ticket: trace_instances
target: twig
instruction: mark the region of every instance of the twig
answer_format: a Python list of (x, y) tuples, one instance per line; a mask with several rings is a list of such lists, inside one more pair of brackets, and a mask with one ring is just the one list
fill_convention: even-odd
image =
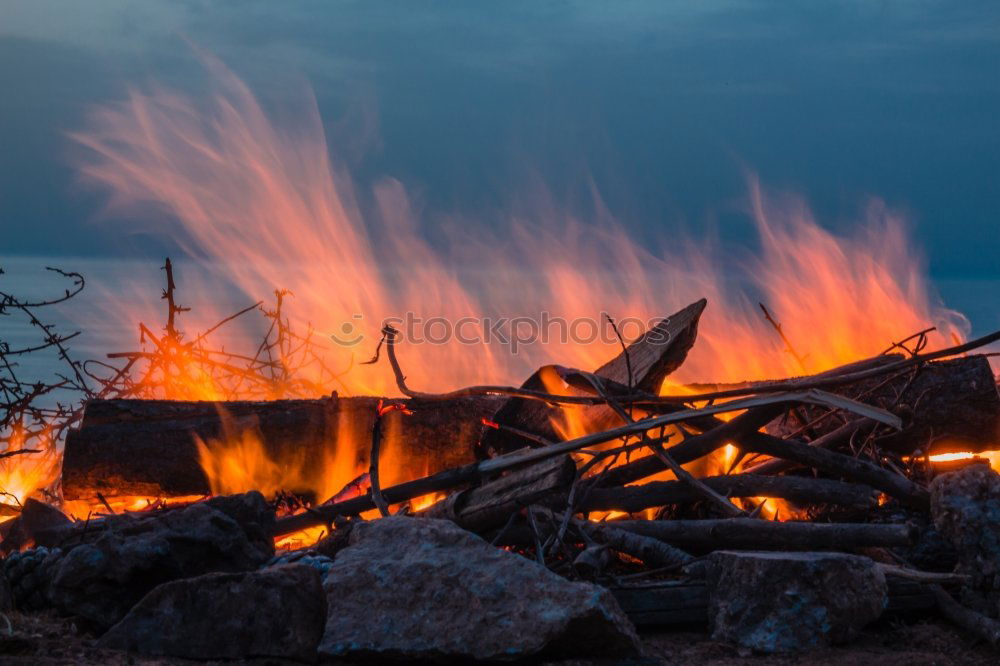
[(728, 499), (724, 497), (696, 478), (675, 461), (659, 444), (650, 447), (653, 453), (671, 469), (679, 480), (684, 481), (697, 492), (720, 508), (725, 513), (732, 517), (746, 516), (746, 512), (736, 506)]
[(369, 478), (370, 484), (370, 496), (375, 506), (383, 517), (389, 515), (388, 503), (382, 493), (379, 481), (379, 461), (382, 436), (382, 420), (385, 415), (393, 411), (401, 411), (405, 414), (413, 413), (400, 403), (395, 403), (386, 405), (380, 400), (377, 406), (375, 421), (373, 425), (370, 458)]
[(763, 313), (765, 318), (777, 332), (786, 347), (785, 351), (794, 357), (802, 371), (806, 372), (807, 370), (804, 357), (798, 354), (791, 342), (785, 334), (781, 324), (776, 321), (763, 303), (759, 302), (758, 304)]

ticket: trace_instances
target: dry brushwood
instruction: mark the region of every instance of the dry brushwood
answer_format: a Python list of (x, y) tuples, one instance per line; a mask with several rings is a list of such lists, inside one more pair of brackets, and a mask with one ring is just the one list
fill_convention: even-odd
[[(739, 411), (767, 405), (804, 403), (851, 409), (891, 425), (899, 422), (892, 414), (818, 390), (810, 390), (735, 400), (724, 404), (684, 410), (645, 419), (605, 431), (553, 444), (546, 447), (517, 451), (457, 468), (450, 469), (419, 479), (383, 489), (383, 494), (390, 504), (406, 501), (425, 494), (452, 489), (461, 485), (480, 482), (483, 478), (628, 436), (636, 435), (668, 425), (723, 413)], [(276, 526), (276, 534), (284, 534), (331, 521), (336, 517), (352, 515), (375, 508), (370, 494), (335, 504), (318, 507), (309, 512), (280, 519)]]

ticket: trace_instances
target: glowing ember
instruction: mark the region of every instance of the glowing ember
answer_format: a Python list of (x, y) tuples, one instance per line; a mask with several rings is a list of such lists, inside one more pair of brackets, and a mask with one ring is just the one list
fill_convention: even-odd
[(994, 470), (1000, 472), (1000, 450), (989, 450), (974, 453), (972, 452), (957, 452), (932, 455), (928, 458), (931, 463), (942, 463), (963, 460), (971, 460), (976, 458), (987, 461)]

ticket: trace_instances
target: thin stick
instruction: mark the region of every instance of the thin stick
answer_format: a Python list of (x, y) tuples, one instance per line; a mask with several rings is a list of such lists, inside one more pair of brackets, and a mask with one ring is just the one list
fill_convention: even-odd
[(403, 405), (398, 403), (386, 405), (380, 400), (377, 406), (376, 415), (373, 426), (371, 443), (369, 476), (370, 484), (370, 495), (375, 506), (383, 517), (389, 516), (389, 508), (388, 503), (382, 493), (379, 481), (379, 467), (380, 449), (382, 438), (382, 419), (388, 412), (399, 410), (405, 413), (413, 413), (405, 409)]
[(696, 478), (679, 464), (659, 445), (654, 445), (649, 448), (668, 468), (672, 470), (677, 478), (685, 482), (701, 495), (721, 508), (723, 512), (732, 517), (747, 516), (746, 512), (736, 506), (729, 500)]
[(761, 301), (758, 304), (766, 319), (776, 331), (786, 346), (786, 351), (794, 357), (802, 371), (806, 373), (805, 357), (799, 355), (788, 338), (785, 334), (781, 325), (773, 318), (771, 314)]

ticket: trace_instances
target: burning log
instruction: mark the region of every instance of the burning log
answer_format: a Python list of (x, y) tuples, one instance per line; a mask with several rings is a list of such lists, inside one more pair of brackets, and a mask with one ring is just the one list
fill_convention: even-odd
[[(681, 365), (696, 339), (698, 322), (707, 302), (703, 299), (662, 320), (613, 359), (595, 370), (592, 374), (634, 391), (655, 394), (667, 375)], [(507, 400), (491, 419), (502, 427), (485, 431), (477, 452), (483, 458), (492, 453), (509, 452), (523, 447), (537, 445), (537, 440), (515, 431), (520, 431), (551, 442), (560, 439), (553, 426), (553, 419), (558, 418), (562, 410), (545, 402), (514, 397)], [(584, 409), (580, 417), (589, 431), (602, 430), (622, 423), (607, 405), (595, 405)], [(523, 383), (522, 388), (539, 391), (545, 390), (546, 368), (542, 368)]]
[[(773, 477), (749, 474), (738, 474), (702, 478), (702, 482), (718, 493), (728, 497), (769, 497), (785, 499), (800, 504), (833, 504), (847, 507), (870, 508), (877, 504), (878, 493), (870, 486), (817, 478), (797, 476)], [(611, 488), (601, 487), (593, 488), (577, 506), (580, 511), (608, 510), (612, 509), (630, 512), (672, 504), (689, 504), (703, 498), (689, 486), (681, 481), (654, 481), (642, 485)]]
[[(880, 449), (906, 455), (970, 450), (979, 451), (995, 445), (1000, 431), (1000, 394), (990, 365), (985, 355), (974, 355), (966, 357), (935, 361), (883, 376), (871, 377), (836, 388), (832, 391), (884, 408), (900, 416), (904, 422), (904, 429), (893, 432), (875, 432), (872, 442)], [(830, 433), (841, 427), (847, 419), (837, 412), (824, 417), (816, 410), (807, 407), (798, 415), (793, 412), (779, 428), (786, 432), (810, 431), (814, 438)]]
[[(81, 425), (67, 435), (63, 465), (63, 492), (66, 499), (91, 499), (100, 493), (108, 497), (127, 495), (162, 497), (206, 494), (211, 490), (200, 463), (195, 435), (210, 448), (229, 432), (248, 431), (258, 434), (265, 453), (274, 461), (302, 458), (304, 468), (323, 470), (324, 456), (333, 452), (334, 443), (356, 445), (357, 464), (364, 465), (379, 397), (339, 397), (335, 394), (328, 399), (260, 402), (199, 402), (127, 400), (95, 400), (88, 403)], [(500, 399), (487, 395), (425, 405), (407, 417), (397, 412), (385, 416), (386, 429), (397, 434), (413, 476), (422, 475), (430, 463), (443, 468), (469, 462), (471, 449), (480, 436), (482, 418), (494, 412)]]
[[(860, 548), (904, 546), (912, 544), (916, 536), (916, 528), (905, 524), (829, 523), (767, 521), (754, 518), (729, 518), (696, 520), (618, 520), (603, 522), (576, 520), (570, 521), (579, 532), (593, 535), (595, 539), (640, 559), (642, 551), (620, 534), (624, 533), (644, 537), (640, 541), (652, 539), (669, 545), (675, 555), (670, 557), (670, 566), (684, 563), (687, 552), (699, 554), (722, 550), (813, 551), (849, 551)], [(494, 542), (502, 545), (532, 548), (538, 536), (528, 525), (509, 525), (491, 537)], [(653, 557), (662, 561), (662, 555), (654, 553)]]

